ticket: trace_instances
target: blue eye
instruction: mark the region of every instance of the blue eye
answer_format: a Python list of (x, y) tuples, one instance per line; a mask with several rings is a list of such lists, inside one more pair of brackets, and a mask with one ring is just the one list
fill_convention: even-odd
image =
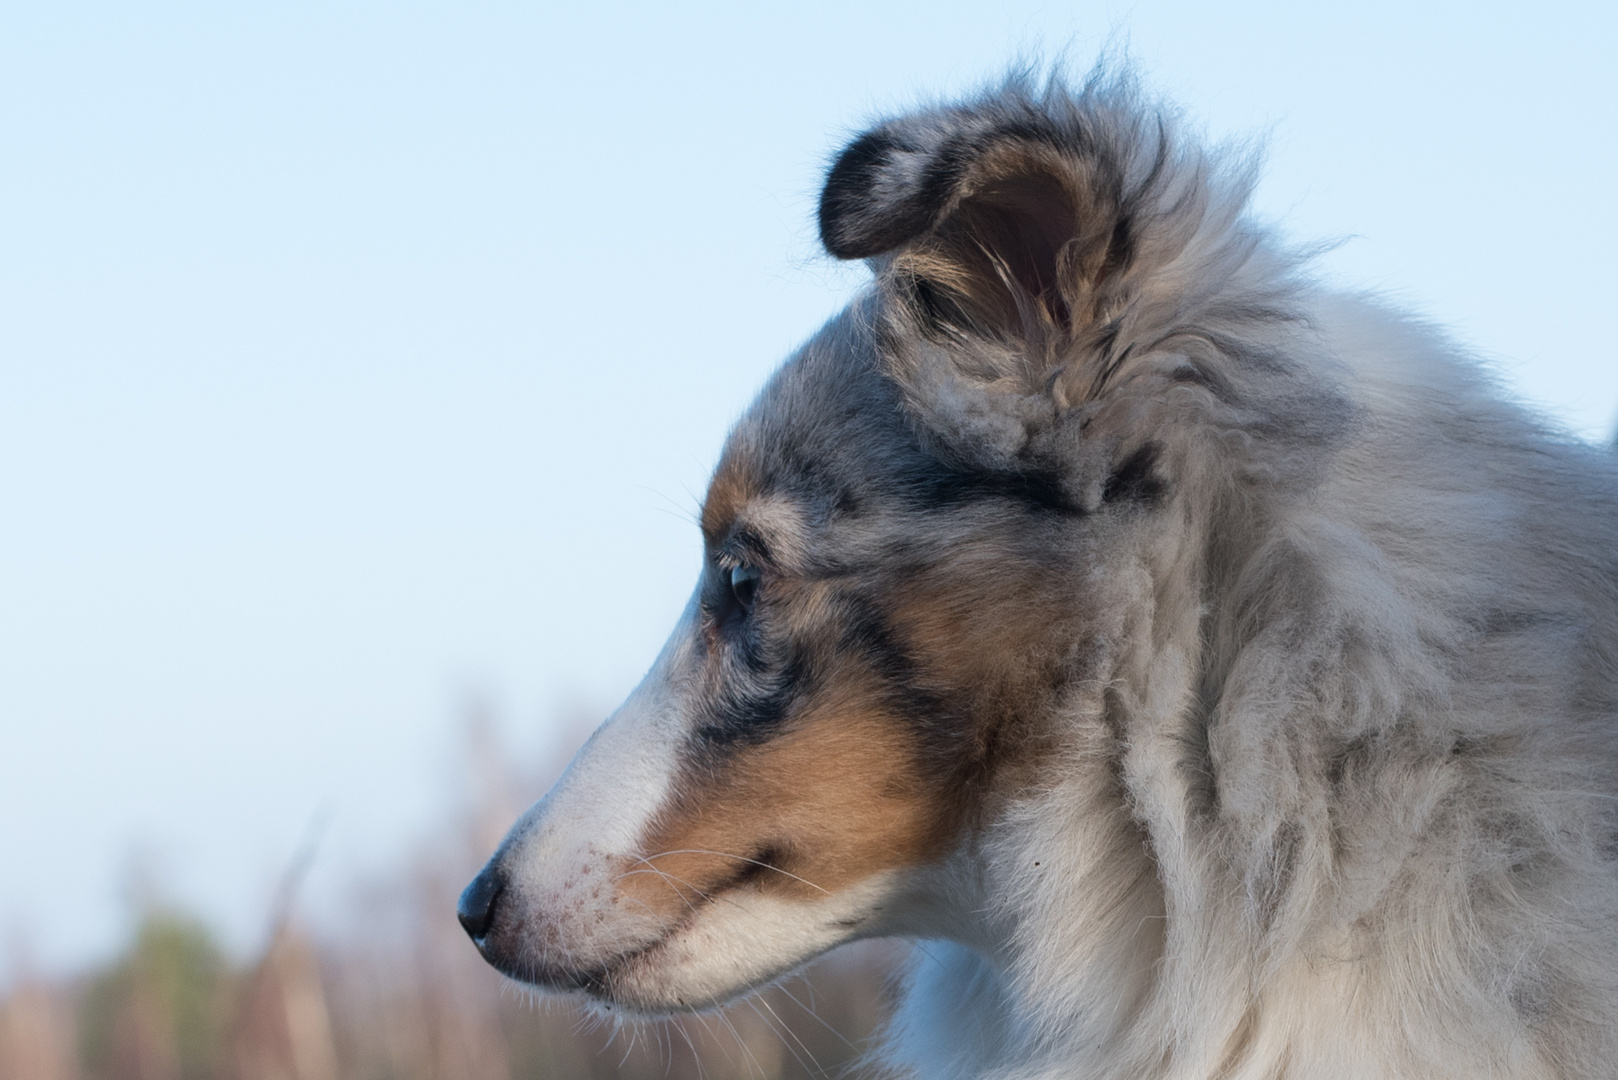
[(746, 612), (750, 612), (753, 608), (761, 576), (759, 570), (750, 566), (743, 565), (732, 568), (729, 579), (731, 591), (738, 605)]

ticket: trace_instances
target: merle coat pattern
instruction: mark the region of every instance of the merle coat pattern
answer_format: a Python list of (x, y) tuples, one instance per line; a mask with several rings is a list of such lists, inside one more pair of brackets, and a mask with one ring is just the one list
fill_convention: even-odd
[(1199, 147), (1123, 79), (1097, 77), (1078, 90), (1016, 78), (978, 98), (885, 121), (849, 145), (829, 171), (818, 220), (829, 253), (870, 262), (872, 285), (782, 366), (731, 435), (702, 508), (706, 560), (692, 603), (645, 682), (584, 749), (557, 788), (521, 820), (462, 899), (461, 917), (486, 957), (509, 975), (636, 1015), (709, 1007), (777, 977), (843, 941), (884, 933), (928, 939), (882, 1056), (894, 1069), (932, 1078), (1605, 1077), (1618, 1075), (1618, 478), (1612, 454), (1559, 436), (1510, 403), (1440, 334), (1367, 298), (1325, 292), (1306, 277), (1302, 257), (1245, 216), (1252, 170)]

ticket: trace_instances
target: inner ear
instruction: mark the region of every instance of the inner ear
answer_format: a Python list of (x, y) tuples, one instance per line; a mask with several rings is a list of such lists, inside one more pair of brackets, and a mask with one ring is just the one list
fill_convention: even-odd
[(935, 231), (936, 241), (913, 268), (931, 287), (944, 289), (957, 309), (988, 328), (1016, 333), (1026, 330), (1030, 316), (1066, 326), (1070, 309), (1062, 287), (1063, 248), (1076, 236), (1078, 222), (1071, 195), (1057, 178), (1039, 172), (994, 180), (965, 198)]
[(962, 225), (981, 245), (1004, 265), (1014, 280), (1033, 298), (1059, 297), (1057, 258), (1062, 247), (1076, 235), (1076, 218), (1066, 192), (1054, 178), (1033, 176), (1014, 179), (964, 200), (955, 217), (961, 219)]

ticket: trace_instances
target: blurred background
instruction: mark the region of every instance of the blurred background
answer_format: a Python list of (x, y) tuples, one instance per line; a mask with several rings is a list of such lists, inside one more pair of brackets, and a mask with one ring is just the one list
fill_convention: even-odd
[(1376, 291), (1446, 327), (1517, 395), (1577, 438), (1609, 439), (1618, 410), (1618, 368), (1604, 323), (1618, 279), (1613, 5), (1168, 3), (481, 4), (83, 4), (0, 6), (0, 1078), (447, 1077), (763, 1076), (835, 1074), (883, 1018), (896, 945), (837, 953), (808, 976), (724, 1014), (634, 1032), (595, 1028), (564, 1008), (539, 1006), (483, 968), (452, 922), (453, 896), (507, 826), (645, 669), (686, 598), (701, 550), (690, 520), (725, 431), (777, 361), (847, 299), (865, 276), (818, 253), (812, 212), (827, 159), (873, 116), (978, 86), (1021, 58), (1086, 68), (1103, 50), (1123, 55), (1209, 139), (1261, 143), (1268, 161), (1255, 210), (1299, 242), (1336, 241), (1316, 266), (1333, 284)]

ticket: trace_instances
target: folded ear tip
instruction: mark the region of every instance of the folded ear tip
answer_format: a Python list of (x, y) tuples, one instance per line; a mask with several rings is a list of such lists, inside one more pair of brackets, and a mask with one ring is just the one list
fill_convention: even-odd
[(915, 185), (899, 175), (905, 166), (900, 157), (917, 153), (886, 125), (866, 132), (843, 149), (829, 170), (819, 203), (818, 220), (821, 241), (827, 252), (840, 259), (866, 258), (889, 251), (926, 230), (932, 223), (932, 208), (916, 196)]
[(843, 149), (828, 172), (819, 203), (818, 220), (821, 241), (828, 252), (839, 259), (861, 258), (870, 255), (869, 242), (858, 226), (877, 185), (881, 172), (888, 164), (895, 146), (892, 136), (879, 128), (864, 133)]

